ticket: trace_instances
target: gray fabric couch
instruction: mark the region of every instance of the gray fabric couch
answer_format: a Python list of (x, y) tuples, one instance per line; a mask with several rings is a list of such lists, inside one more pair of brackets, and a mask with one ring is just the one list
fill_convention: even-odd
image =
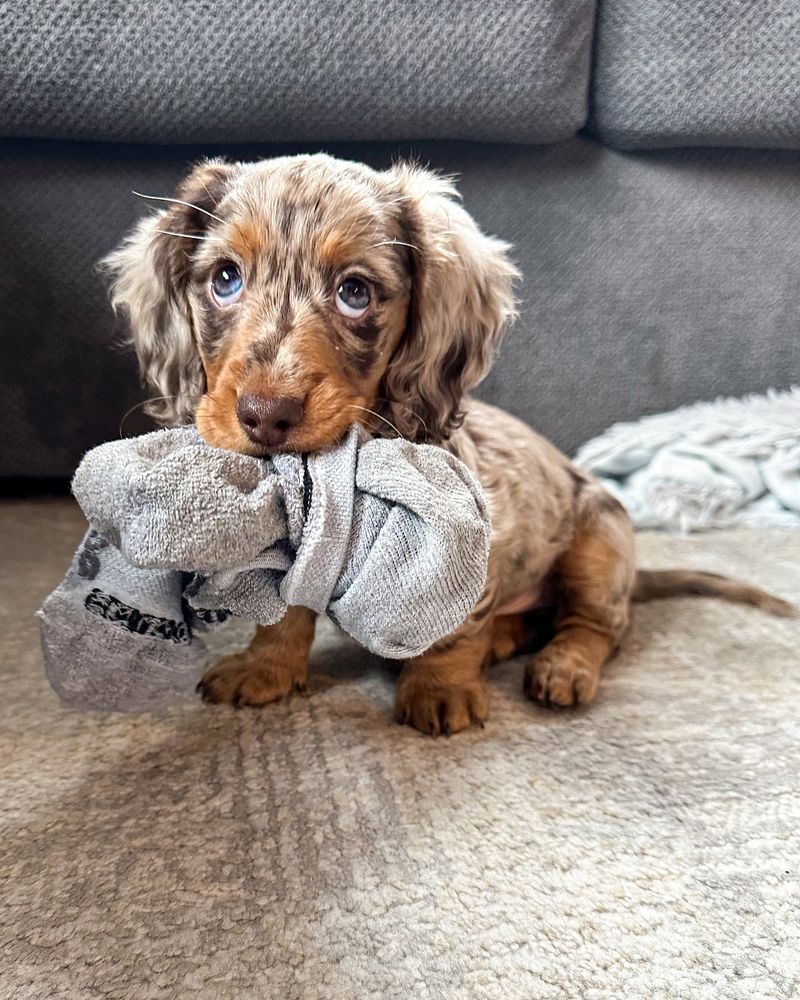
[(791, 0), (599, 0), (531, 0), (514, 4), (466, 2), (234, 2), (222, 8), (205, 1), (12, 3), (3, 4), (0, 107), (0, 169), (4, 205), (0, 225), (0, 476), (68, 477), (85, 449), (121, 433), (146, 429), (141, 418), (124, 414), (142, 398), (135, 369), (93, 266), (144, 210), (131, 189), (168, 195), (191, 161), (206, 154), (251, 158), (310, 149), (387, 164), (398, 155), (413, 155), (460, 176), (466, 204), (485, 228), (513, 242), (524, 277), (522, 314), (481, 394), (525, 418), (569, 451), (610, 423), (709, 397), (789, 386), (798, 376), (796, 265), (800, 224), (800, 7)]

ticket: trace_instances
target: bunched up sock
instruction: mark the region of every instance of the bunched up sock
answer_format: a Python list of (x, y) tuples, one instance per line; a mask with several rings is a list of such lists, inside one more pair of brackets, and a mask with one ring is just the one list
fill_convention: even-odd
[(153, 709), (194, 688), (206, 662), (205, 648), (191, 633), (212, 628), (231, 614), (268, 626), (281, 620), (290, 606), (303, 606), (331, 617), (358, 642), (380, 655), (401, 659), (416, 656), (459, 627), (480, 597), (486, 578), (491, 534), (488, 507), (478, 482), (457, 458), (440, 448), (397, 440), (373, 440), (356, 424), (336, 447), (320, 453), (255, 457), (218, 449), (205, 443), (194, 428), (177, 428), (101, 445), (86, 455), (73, 480), (73, 491), (91, 526), (68, 574), (39, 612), (48, 679), (62, 699), (71, 705), (132, 711)]

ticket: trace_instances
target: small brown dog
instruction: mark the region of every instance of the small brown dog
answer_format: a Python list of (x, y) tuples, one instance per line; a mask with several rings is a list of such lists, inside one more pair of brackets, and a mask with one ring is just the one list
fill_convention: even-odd
[[(486, 664), (507, 657), (530, 642), (531, 609), (548, 608), (548, 640), (528, 663), (524, 688), (533, 699), (561, 706), (592, 700), (602, 667), (626, 634), (632, 600), (689, 592), (718, 595), (790, 616), (795, 608), (757, 589), (710, 574), (688, 572), (636, 573), (632, 527), (623, 508), (607, 491), (521, 422), (498, 409), (469, 399), (467, 393), (486, 373), (515, 308), (513, 284), (517, 275), (506, 244), (483, 234), (459, 203), (452, 182), (414, 165), (400, 164), (384, 172), (317, 154), (235, 165), (212, 160), (197, 167), (160, 214), (144, 220), (106, 263), (114, 277), (113, 302), (127, 312), (144, 379), (162, 394), (150, 403), (149, 412), (166, 425), (194, 421), (210, 444), (252, 454), (323, 449), (340, 439), (352, 422), (359, 421), (376, 434), (440, 444), (458, 455), (480, 479), (488, 496), (494, 531), (487, 590), (460, 630), (402, 668), (396, 693), (396, 718), (430, 734), (456, 732), (487, 718)], [(206, 701), (261, 706), (305, 687), (315, 614), (297, 606), (275, 627), (259, 628), (249, 650), (214, 665), (199, 686)]]

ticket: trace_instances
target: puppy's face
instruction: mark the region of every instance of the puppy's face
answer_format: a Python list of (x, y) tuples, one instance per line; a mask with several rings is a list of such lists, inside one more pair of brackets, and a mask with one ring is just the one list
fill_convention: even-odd
[(402, 166), (383, 173), (325, 156), (301, 156), (244, 164), (207, 163), (198, 167), (180, 187), (168, 210), (144, 221), (107, 263), (116, 277), (114, 299), (129, 315), (144, 377), (164, 393), (150, 411), (170, 424), (194, 418), (202, 435), (213, 445), (256, 455), (283, 450), (305, 452), (321, 449), (339, 440), (354, 421), (381, 434), (399, 433), (416, 440), (441, 440), (458, 424), (460, 398), (486, 371), (494, 345), (514, 307), (510, 284), (515, 274), (504, 245), (483, 235), (454, 199), (450, 184), (422, 170)]
[(188, 265), (187, 290), (198, 349), (206, 376), (206, 388), (195, 415), (199, 430), (211, 444), (252, 453), (274, 450), (311, 451), (337, 441), (353, 422), (368, 419), (381, 379), (405, 329), (411, 288), (411, 271), (398, 217), (387, 200), (357, 169), (326, 165), (310, 171), (304, 161), (276, 160), (235, 172), (222, 189), (222, 197), (202, 233), (203, 239)]

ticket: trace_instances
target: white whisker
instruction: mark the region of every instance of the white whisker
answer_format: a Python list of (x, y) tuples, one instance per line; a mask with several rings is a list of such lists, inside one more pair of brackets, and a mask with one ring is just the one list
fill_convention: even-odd
[(380, 414), (368, 408), (354, 404), (349, 404), (349, 408), (355, 408), (361, 410), (370, 414), (387, 424), (399, 437), (405, 440), (404, 436), (401, 433), (398, 428), (387, 419)]
[(392, 239), (373, 244), (369, 249), (385, 246), (404, 246), (412, 249), (422, 254), (422, 250), (418, 247), (410, 243), (394, 239)]
[(160, 234), (173, 236), (181, 238), (187, 238), (199, 241), (207, 241), (208, 237), (201, 236), (178, 232), (162, 230), (159, 229), (155, 231)]
[[(426, 423), (423, 418), (410, 407), (406, 404), (396, 402), (392, 405), (400, 405), (424, 427), (426, 443), (429, 437), (429, 431)], [(390, 403), (390, 401), (385, 399), (380, 399), (379, 402)]]
[(223, 224), (225, 220), (211, 212), (197, 205), (174, 197), (154, 196), (143, 194), (136, 191), (131, 191), (135, 196), (149, 200), (154, 200), (171, 203), (176, 203), (193, 209)]
[(172, 394), (168, 396), (154, 397), (141, 401), (130, 408), (123, 416), (119, 425), (119, 435), (121, 439), (123, 435), (123, 426), (128, 417), (136, 410), (152, 402), (178, 398)]

